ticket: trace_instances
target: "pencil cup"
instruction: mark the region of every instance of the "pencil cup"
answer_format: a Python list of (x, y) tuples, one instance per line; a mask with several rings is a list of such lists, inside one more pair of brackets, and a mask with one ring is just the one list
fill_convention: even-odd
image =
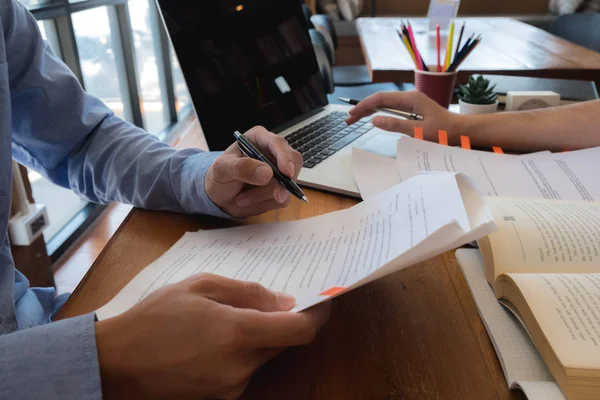
[[(425, 94), (444, 108), (448, 108), (452, 98), (457, 76), (457, 71), (448, 73), (442, 72), (431, 72), (419, 70), (415, 70), (415, 84), (417, 90)], [(428, 66), (430, 71), (436, 71), (437, 67), (438, 66), (433, 65)]]

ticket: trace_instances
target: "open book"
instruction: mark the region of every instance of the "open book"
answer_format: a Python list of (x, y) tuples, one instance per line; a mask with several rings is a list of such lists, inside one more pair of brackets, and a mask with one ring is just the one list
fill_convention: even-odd
[(165, 254), (141, 272), (111, 301), (97, 312), (98, 318), (103, 319), (117, 315), (127, 310), (153, 291), (199, 273), (211, 273), (241, 280), (258, 282), (269, 289), (288, 293), (296, 297), (297, 305), (293, 311), (299, 311), (436, 255), (482, 237), (492, 232), (495, 226), (490, 212), (470, 179), (461, 174), (443, 173), (418, 175), (377, 195), (351, 208), (303, 220), (244, 226), (233, 228), (187, 233)]
[(508, 385), (511, 390), (521, 390), (526, 396), (528, 400), (565, 400), (565, 396), (546, 366), (542, 358), (524, 327), (514, 315), (496, 299), (493, 289), (485, 279), (483, 261), (479, 250), (463, 248), (457, 250), (455, 254), (482, 320), (499, 360)]
[(600, 399), (600, 203), (596, 202), (488, 197), (487, 200), (499, 230), (478, 241), (483, 260), (486, 279), (492, 286), (496, 296), (524, 325), (561, 389), (569, 399)]

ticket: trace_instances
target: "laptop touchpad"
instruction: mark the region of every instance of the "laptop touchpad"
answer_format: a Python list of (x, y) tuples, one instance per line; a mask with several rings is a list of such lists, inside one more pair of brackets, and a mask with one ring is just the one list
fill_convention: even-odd
[(366, 142), (358, 147), (364, 150), (385, 156), (391, 158), (396, 159), (397, 140), (403, 135), (395, 133), (381, 133), (374, 136)]

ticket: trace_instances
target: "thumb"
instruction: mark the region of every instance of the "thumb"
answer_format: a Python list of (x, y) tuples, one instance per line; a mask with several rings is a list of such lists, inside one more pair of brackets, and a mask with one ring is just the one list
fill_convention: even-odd
[(209, 274), (201, 274), (193, 278), (193, 287), (195, 292), (205, 297), (222, 304), (229, 305), (236, 308), (252, 309), (265, 312), (288, 311), (295, 305), (295, 298), (286, 294), (272, 291), (255, 282), (249, 282), (234, 280), (220, 276)]
[(412, 136), (415, 127), (419, 126), (418, 123), (419, 122), (408, 120), (393, 117), (376, 116), (378, 117), (373, 118), (372, 122), (374, 126), (380, 129), (387, 131), (403, 133)]

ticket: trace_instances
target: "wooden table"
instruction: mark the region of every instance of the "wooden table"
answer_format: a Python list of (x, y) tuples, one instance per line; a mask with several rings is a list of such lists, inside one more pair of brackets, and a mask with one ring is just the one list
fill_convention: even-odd
[[(508, 389), (500, 366), (453, 253), (445, 254), (360, 288), (335, 300), (331, 319), (314, 343), (306, 347), (288, 349), (257, 372), (243, 398), (248, 399), (441, 399), (502, 399), (523, 398), (520, 393), (511, 393)], [(185, 232), (222, 226), (223, 222), (216, 219), (134, 209), (104, 250), (61, 311), (59, 318), (71, 317), (93, 311), (109, 301), (135, 275), (169, 248)], [(295, 200), (288, 209), (270, 213), (244, 222), (251, 223), (300, 219), (353, 206), (355, 200), (315, 191), (306, 190), (311, 202), (306, 206)]]
[[(480, 73), (590, 80), (600, 82), (600, 54), (559, 38), (535, 27), (510, 18), (466, 18), (455, 21), (457, 31), (464, 21), (466, 25), (463, 40), (474, 32), (482, 35), (483, 40), (460, 67), (458, 80), (464, 82), (472, 73)], [(414, 82), (414, 65), (396, 32), (402, 22), (400, 18), (361, 18), (356, 22), (362, 47), (372, 80), (376, 82)], [(427, 64), (436, 64), (436, 53), (435, 36), (429, 35), (427, 19), (410, 19), (414, 30), (418, 47)], [(445, 53), (445, 39), (443, 39), (442, 61)], [(458, 40), (457, 32), (454, 40)]]

